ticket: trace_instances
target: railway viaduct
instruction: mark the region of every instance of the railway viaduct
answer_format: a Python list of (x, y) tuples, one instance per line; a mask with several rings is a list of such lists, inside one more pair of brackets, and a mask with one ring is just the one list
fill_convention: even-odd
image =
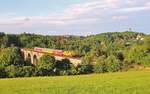
[[(33, 65), (37, 65), (39, 58), (46, 54), (50, 54), (49, 53), (39, 52), (40, 51), (35, 51), (32, 49), (21, 49), (21, 51), (23, 55), (25, 60), (29, 59)], [(81, 59), (77, 58), (66, 57), (62, 56), (58, 56), (54, 55), (55, 59), (57, 60), (61, 60), (66, 58), (69, 59), (72, 64), (77, 65), (81, 64)]]

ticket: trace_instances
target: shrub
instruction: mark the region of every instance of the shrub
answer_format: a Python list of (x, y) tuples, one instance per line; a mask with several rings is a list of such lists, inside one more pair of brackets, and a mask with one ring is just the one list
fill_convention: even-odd
[(20, 68), (22, 68), (22, 72), (21, 70), (22, 74), (21, 72), (22, 76), (24, 77), (28, 77), (35, 76), (35, 67), (31, 66), (24, 66)]
[(56, 74), (54, 72), (54, 68), (49, 64), (42, 64), (44, 65), (37, 66), (37, 71), (36, 75), (39, 76), (48, 76)]
[(130, 64), (135, 64), (142, 65), (140, 64), (145, 65), (149, 65), (150, 64), (150, 60), (149, 56), (150, 58), (149, 51), (147, 50), (148, 49), (143, 46), (134, 46), (136, 47), (132, 47), (130, 50), (130, 53), (126, 52), (126, 58)]
[(83, 62), (81, 63), (85, 65), (86, 64), (87, 65), (92, 63), (92, 59), (93, 60), (91, 55), (87, 54), (82, 58), (81, 62)]
[(19, 50), (17, 47), (12, 47), (4, 49), (1, 51), (0, 58), (1, 66), (17, 65), (16, 66), (24, 65), (23, 59)]
[(57, 61), (55, 68), (56, 68), (58, 76), (59, 75), (70, 75), (77, 74), (77, 71), (75, 67), (70, 61), (69, 59), (64, 59), (60, 61)]
[(77, 67), (79, 75), (80, 74), (86, 74), (94, 72), (93, 71), (93, 65), (81, 65), (77, 66)]
[(5, 68), (4, 67), (0, 67), (0, 78), (4, 78), (8, 76), (6, 70), (5, 72)]
[(35, 75), (41, 76), (45, 76), (54, 75), (54, 69), (56, 65), (56, 61), (54, 56), (48, 55), (43, 55), (39, 60), (37, 67), (37, 74)]
[(50, 55), (43, 55), (39, 60), (39, 64), (37, 65), (48, 64), (52, 66), (52, 67), (55, 66), (55, 61), (56, 63), (55, 57)]
[(107, 72), (107, 68), (106, 61), (105, 59), (107, 59), (103, 56), (102, 56), (98, 58), (95, 65), (94, 66), (94, 72), (98, 73), (102, 73)]
[(107, 67), (107, 71), (110, 72), (116, 72), (120, 70), (121, 70), (121, 63), (120, 62), (115, 56), (111, 55), (112, 56), (107, 57), (106, 61)]
[(35, 76), (35, 68), (32, 66), (16, 66), (13, 65), (6, 67), (5, 70), (7, 74), (7, 76), (11, 78), (20, 77), (28, 77)]
[(19, 67), (12, 65), (7, 67), (6, 66), (6, 71), (8, 75), (8, 77), (13, 78), (18, 77), (22, 76), (21, 75), (19, 68)]

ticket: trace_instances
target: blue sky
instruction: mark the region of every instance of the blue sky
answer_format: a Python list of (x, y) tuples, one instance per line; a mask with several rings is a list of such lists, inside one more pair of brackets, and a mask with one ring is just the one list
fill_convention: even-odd
[(124, 31), (129, 29), (127, 28), (131, 28), (135, 31), (147, 33), (150, 33), (150, 1), (148, 0), (10, 0), (1, 0), (0, 3), (0, 32), (10, 33), (14, 33), (16, 34), (24, 32), (25, 32), (48, 35), (84, 35), (95, 34), (105, 32)]

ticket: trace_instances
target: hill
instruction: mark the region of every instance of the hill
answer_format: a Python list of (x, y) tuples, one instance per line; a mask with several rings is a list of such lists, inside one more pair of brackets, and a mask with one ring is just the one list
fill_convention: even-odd
[[(0, 49), (1, 47), (0, 54), (0, 77), (20, 77), (41, 76), (64, 75), (86, 74), (91, 73), (97, 73), (114, 72), (128, 70), (131, 68), (140, 67), (144, 68), (145, 67), (150, 66), (150, 35), (148, 35), (141, 33), (129, 31), (125, 31), (127, 32), (111, 32), (88, 36), (87, 37), (75, 36), (47, 36), (31, 34), (24, 33), (19, 35), (8, 34), (0, 33)], [(61, 60), (57, 60), (52, 56), (48, 56), (46, 55), (36, 60), (37, 66), (35, 66), (31, 64), (31, 60), (29, 54), (26, 59), (23, 58), (24, 54), (20, 52), (19, 48), (33, 48), (36, 47), (40, 47), (54, 49), (58, 49), (71, 51), (76, 54), (76, 55), (81, 57), (81, 64), (76, 66), (72, 65), (70, 61), (65, 59), (60, 61)], [(51, 62), (48, 60), (52, 60)]]

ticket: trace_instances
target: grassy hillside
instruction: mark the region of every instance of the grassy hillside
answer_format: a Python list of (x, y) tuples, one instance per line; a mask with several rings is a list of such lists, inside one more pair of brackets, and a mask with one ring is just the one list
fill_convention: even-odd
[(150, 88), (149, 90), (150, 82), (150, 72), (148, 71), (130, 71), (128, 72), (116, 73), (102, 74), (86, 75), (78, 76), (74, 76), (54, 77), (45, 77), (29, 78), (25, 78), (7, 79), (0, 79), (0, 94), (150, 94)]

